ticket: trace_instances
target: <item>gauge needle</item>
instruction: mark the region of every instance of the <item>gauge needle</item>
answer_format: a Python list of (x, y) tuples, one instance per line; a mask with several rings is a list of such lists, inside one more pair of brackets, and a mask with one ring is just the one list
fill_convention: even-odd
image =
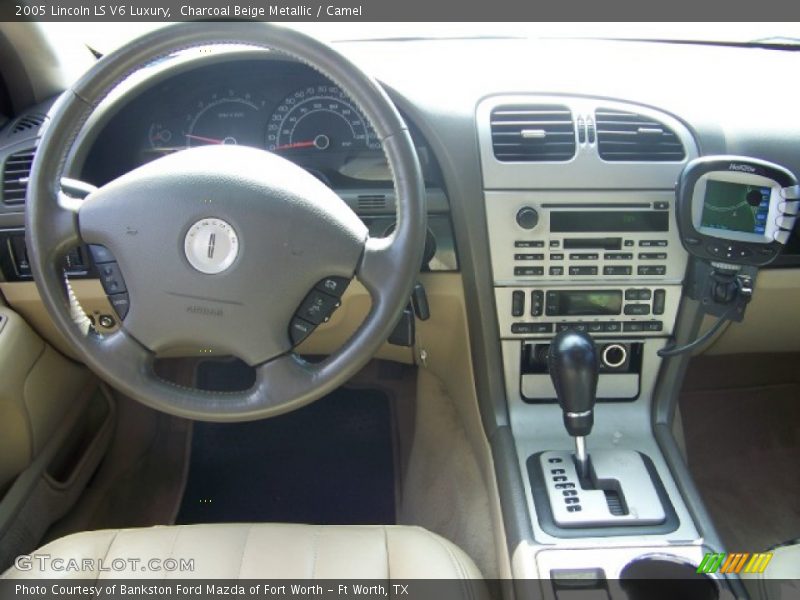
[(292, 149), (299, 148), (312, 147), (316, 146), (316, 141), (308, 141), (298, 142), (276, 146), (273, 150), (280, 151), (278, 150)]
[(224, 144), (224, 140), (220, 139), (212, 138), (190, 134), (184, 134), (187, 138), (209, 143), (212, 144)]

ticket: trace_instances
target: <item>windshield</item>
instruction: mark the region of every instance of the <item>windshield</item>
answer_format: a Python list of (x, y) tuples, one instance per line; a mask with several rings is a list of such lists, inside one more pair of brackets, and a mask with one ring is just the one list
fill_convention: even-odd
[[(331, 23), (305, 22), (285, 24), (326, 41), (405, 38), (495, 37), (542, 38), (599, 38), (661, 40), (715, 43), (737, 43), (800, 44), (800, 23), (534, 23), (379, 23), (345, 22)], [(48, 23), (43, 25), (55, 34), (74, 35), (77, 31), (88, 46), (103, 54), (113, 50), (131, 39), (163, 24), (153, 23), (105, 23)]]

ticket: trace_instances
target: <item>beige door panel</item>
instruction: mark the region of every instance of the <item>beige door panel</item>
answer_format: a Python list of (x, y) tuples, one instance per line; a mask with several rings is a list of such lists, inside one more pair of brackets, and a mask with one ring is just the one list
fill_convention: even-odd
[(33, 459), (44, 446), (64, 415), (87, 384), (91, 375), (87, 369), (63, 357), (41, 339), (39, 335), (16, 313), (8, 308), (0, 307), (0, 422), (0, 490), (4, 489)]

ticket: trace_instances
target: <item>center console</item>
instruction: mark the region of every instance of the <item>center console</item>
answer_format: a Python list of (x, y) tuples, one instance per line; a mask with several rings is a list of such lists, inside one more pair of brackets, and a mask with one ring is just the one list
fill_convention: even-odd
[(511, 559), (515, 577), (553, 579), (546, 595), (561, 597), (558, 581), (620, 579), (643, 565), (676, 565), (675, 572), (696, 569), (707, 548), (653, 433), (652, 400), (663, 359), (658, 356), (674, 332), (688, 263), (676, 221), (675, 184), (685, 165), (698, 155), (691, 133), (673, 116), (642, 106), (585, 97), (514, 95), (487, 98), (477, 107), (477, 120), (494, 291), (508, 405), (516, 452), (530, 516), (532, 544), (518, 546)]

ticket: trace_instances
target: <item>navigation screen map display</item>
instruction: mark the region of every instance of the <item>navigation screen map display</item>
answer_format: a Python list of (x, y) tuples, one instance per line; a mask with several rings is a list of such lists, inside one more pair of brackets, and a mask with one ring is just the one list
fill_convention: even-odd
[(767, 187), (720, 181), (708, 180), (706, 189), (701, 220), (701, 225), (705, 227), (763, 235), (764, 236), (770, 204), (771, 188)]

